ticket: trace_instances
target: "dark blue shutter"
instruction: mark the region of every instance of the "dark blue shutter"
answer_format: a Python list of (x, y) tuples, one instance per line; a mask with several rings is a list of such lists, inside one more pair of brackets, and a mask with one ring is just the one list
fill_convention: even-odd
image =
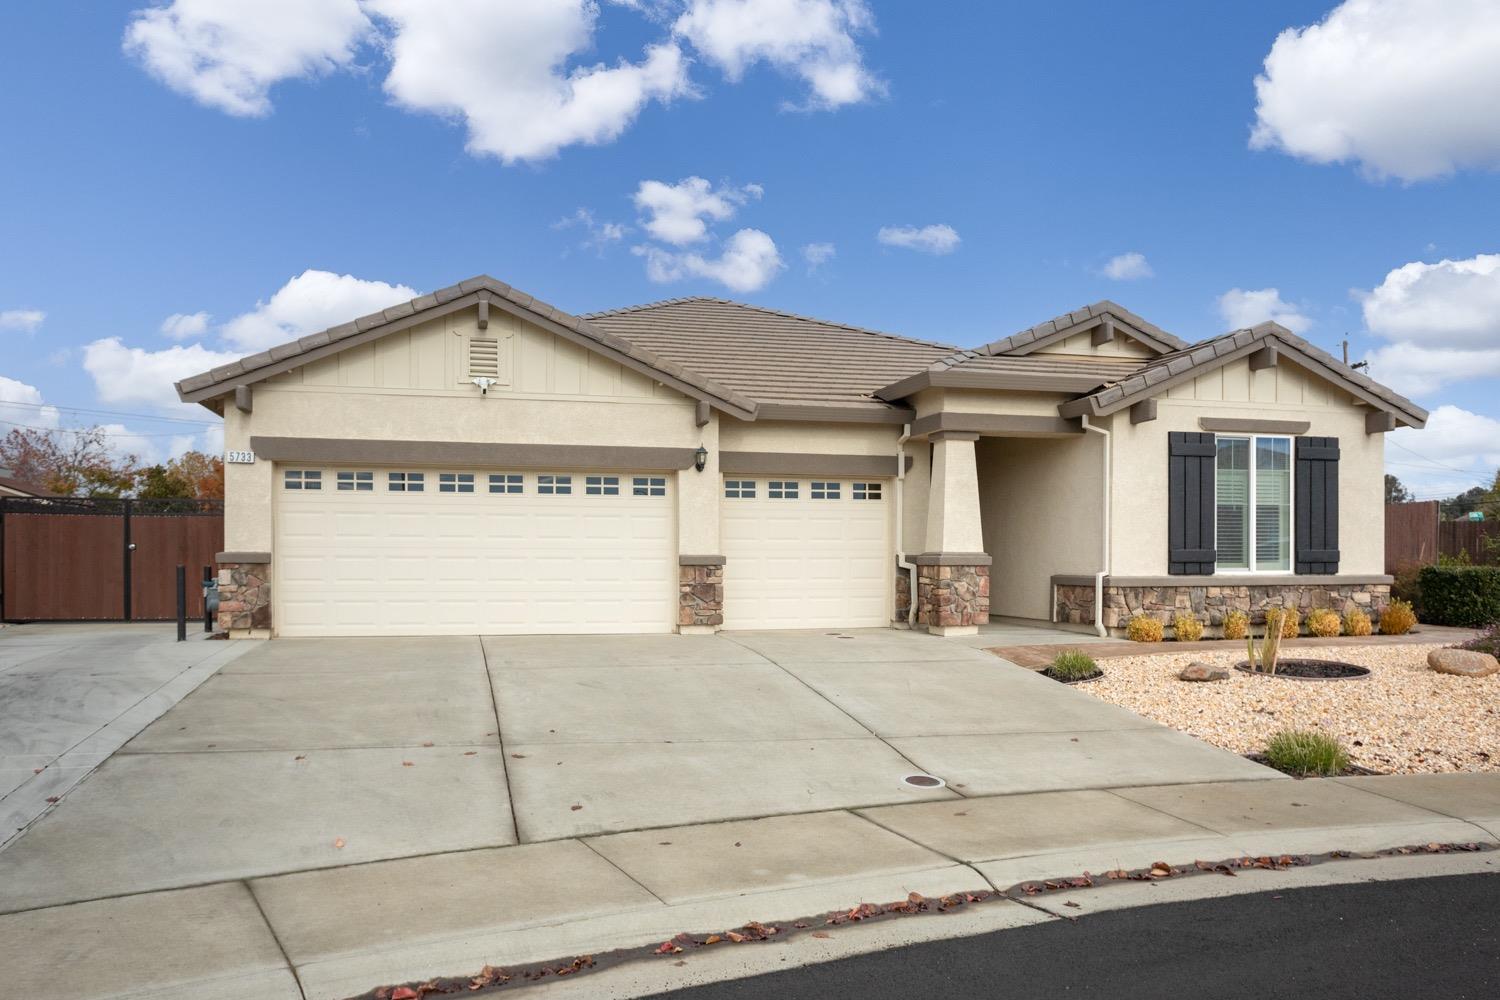
[(1214, 572), (1216, 556), (1215, 523), (1215, 435), (1211, 433), (1169, 432), (1169, 551), (1168, 572), (1172, 575), (1209, 575)]
[(1338, 439), (1330, 437), (1301, 437), (1296, 440), (1295, 487), (1295, 574), (1336, 574), (1339, 568), (1339, 488), (1338, 467), (1340, 452)]

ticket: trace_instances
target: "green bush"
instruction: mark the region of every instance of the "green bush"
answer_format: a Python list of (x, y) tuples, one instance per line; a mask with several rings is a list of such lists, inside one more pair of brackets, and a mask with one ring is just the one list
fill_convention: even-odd
[(1098, 672), (1098, 667), (1093, 659), (1081, 651), (1069, 649), (1059, 653), (1054, 659), (1048, 671), (1049, 675), (1058, 680), (1067, 681), (1077, 680), (1091, 676)]
[(1409, 603), (1416, 612), (1420, 613), (1422, 608), (1422, 598), (1420, 582), (1420, 574), (1424, 564), (1408, 560), (1402, 562), (1394, 569), (1391, 598)]
[(1279, 770), (1302, 777), (1313, 776), (1335, 776), (1343, 772), (1349, 765), (1348, 753), (1338, 739), (1323, 733), (1303, 730), (1282, 730), (1272, 735), (1266, 745), (1265, 755), (1270, 764)]
[(1500, 620), (1500, 566), (1426, 566), (1419, 573), (1423, 620), (1433, 624), (1478, 628)]

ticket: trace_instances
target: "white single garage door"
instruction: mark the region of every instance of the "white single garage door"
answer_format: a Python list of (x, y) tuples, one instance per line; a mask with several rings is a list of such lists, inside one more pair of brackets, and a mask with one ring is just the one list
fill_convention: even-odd
[(277, 466), (276, 475), (276, 547), (272, 586), (276, 629), (283, 636), (590, 633), (669, 632), (675, 627), (676, 579), (673, 477), (659, 473), (530, 472), (478, 470), (424, 470)]
[(725, 628), (747, 629), (881, 627), (891, 624), (893, 575), (889, 505), (890, 482), (843, 479), (773, 478), (725, 477), (721, 507), (725, 570)]

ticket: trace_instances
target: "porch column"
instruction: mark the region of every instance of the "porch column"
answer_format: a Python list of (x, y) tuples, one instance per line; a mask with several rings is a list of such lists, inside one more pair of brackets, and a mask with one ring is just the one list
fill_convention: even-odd
[(933, 635), (966, 635), (978, 633), (977, 625), (988, 623), (991, 557), (984, 554), (975, 443), (980, 435), (969, 432), (939, 431), (930, 435), (933, 453), (927, 520), (926, 551), (913, 559), (918, 567), (918, 618)]

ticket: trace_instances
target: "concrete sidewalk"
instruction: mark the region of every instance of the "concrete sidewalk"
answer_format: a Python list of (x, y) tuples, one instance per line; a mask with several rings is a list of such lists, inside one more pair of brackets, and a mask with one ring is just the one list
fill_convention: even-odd
[(106, 759), (224, 666), (249, 650), (241, 644), (205, 641), (204, 633), (190, 631), (187, 642), (177, 643), (174, 624), (150, 623), (84, 624), (37, 623), (0, 628), (0, 849), (13, 840)]
[[(1500, 844), (1500, 773), (1291, 781), (1234, 781), (969, 797), (641, 831), (427, 855), (44, 907), (0, 916), (0, 967), (17, 996), (61, 999), (127, 996), (336, 1000), (383, 985), (661, 942), (681, 931), (711, 932), (758, 921), (785, 921), (871, 902), (1003, 888), (1034, 879), (1249, 855), (1373, 851), (1426, 843)], [(898, 922), (884, 932), (909, 941), (1073, 916), (1091, 906), (1184, 898), (1194, 892), (1242, 891), (1265, 880), (1198, 878), (1094, 897), (1040, 898), (1035, 905), (992, 901), (970, 915)], [(628, 966), (608, 978), (585, 977), (545, 988), (581, 996), (630, 994)], [(1417, 858), (1380, 861), (1381, 871), (1438, 871)], [(419, 812), (389, 815), (393, 828), (419, 827), (431, 821)], [(671, 984), (671, 973), (658, 961), (643, 992)], [(1465, 855), (1468, 871), (1496, 864), (1500, 854)], [(1274, 873), (1274, 884), (1298, 884), (1296, 871)], [(1345, 862), (1304, 870), (1326, 879)]]

